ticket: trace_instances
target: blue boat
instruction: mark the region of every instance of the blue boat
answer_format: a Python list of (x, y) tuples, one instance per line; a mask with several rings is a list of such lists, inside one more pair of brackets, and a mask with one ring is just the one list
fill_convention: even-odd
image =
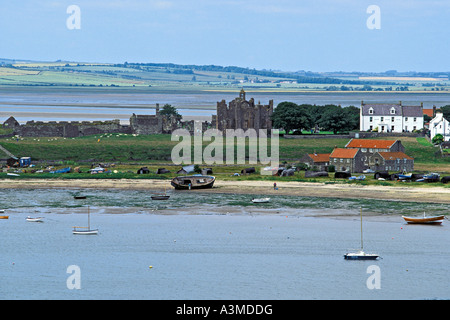
[(68, 168), (59, 169), (59, 170), (52, 171), (49, 173), (69, 173), (71, 169), (70, 167), (66, 167)]

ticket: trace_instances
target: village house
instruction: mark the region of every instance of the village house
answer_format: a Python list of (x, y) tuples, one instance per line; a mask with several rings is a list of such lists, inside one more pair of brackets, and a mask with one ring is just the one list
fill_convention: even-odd
[(314, 153), (312, 154), (306, 154), (300, 161), (303, 163), (307, 164), (310, 168), (317, 167), (318, 171), (328, 171), (328, 169), (330, 158), (330, 154), (320, 154)]
[(335, 166), (336, 171), (358, 172), (362, 172), (364, 169), (363, 156), (362, 152), (358, 149), (335, 148), (329, 157), (329, 164)]
[(412, 132), (416, 130), (420, 130), (424, 128), (423, 103), (419, 106), (404, 106), (401, 101), (397, 104), (367, 104), (362, 101), (360, 111), (360, 131), (374, 131), (375, 129), (379, 132), (394, 132), (398, 133), (405, 132)]
[(374, 171), (387, 171), (408, 172), (412, 172), (414, 169), (414, 159), (403, 152), (378, 152), (373, 156), (374, 166)]
[(366, 169), (373, 169), (378, 163), (375, 162), (374, 155), (378, 152), (405, 152), (405, 149), (400, 140), (388, 140), (366, 139), (351, 139), (344, 148), (358, 149), (362, 152), (363, 158), (363, 163)]
[(435, 118), (432, 119), (429, 124), (430, 136), (431, 140), (432, 139), (438, 134), (440, 134), (444, 137), (444, 141), (450, 141), (450, 122), (446, 120), (443, 116), (443, 113), (439, 112), (437, 112)]

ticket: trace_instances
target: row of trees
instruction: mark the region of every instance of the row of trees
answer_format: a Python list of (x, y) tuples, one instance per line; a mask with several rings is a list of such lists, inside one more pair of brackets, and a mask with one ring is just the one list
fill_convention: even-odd
[(273, 126), (275, 128), (284, 129), (288, 133), (293, 130), (297, 130), (300, 132), (303, 130), (310, 130), (318, 127), (322, 130), (331, 131), (335, 134), (339, 132), (346, 132), (359, 129), (360, 117), (360, 109), (356, 107), (352, 106), (342, 108), (341, 106), (333, 105), (318, 105), (304, 104), (298, 105), (292, 102), (281, 102), (275, 109), (272, 116)]

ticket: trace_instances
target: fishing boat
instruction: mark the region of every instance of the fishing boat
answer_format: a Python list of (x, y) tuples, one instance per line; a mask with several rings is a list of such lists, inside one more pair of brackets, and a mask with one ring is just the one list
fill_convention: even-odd
[[(97, 235), (98, 233), (98, 229), (90, 229), (90, 216), (89, 205), (88, 208), (88, 226), (86, 227), (81, 227), (75, 226), (73, 227), (73, 231), (72, 233), (76, 235)], [(87, 229), (85, 230), (78, 230), (80, 229)]]
[(270, 198), (259, 198), (257, 199), (252, 199), (252, 202), (255, 203), (266, 203), (270, 202)]
[(213, 176), (202, 175), (198, 174), (200, 175), (184, 176), (180, 176), (175, 178), (171, 181), (171, 185), (176, 189), (183, 190), (212, 188), (215, 181), (215, 177)]
[(37, 217), (35, 218), (28, 216), (26, 219), (26, 221), (31, 222), (43, 222), (43, 219), (45, 218), (41, 217)]
[(426, 217), (425, 213), (424, 211), (423, 217), (408, 217), (402, 216), (403, 219), (409, 224), (441, 224), (443, 221), (445, 217), (444, 215), (438, 216)]
[(362, 219), (362, 206), (360, 210), (361, 228), (361, 248), (358, 252), (350, 253), (346, 253), (343, 257), (347, 260), (375, 260), (380, 256), (377, 254), (365, 253), (363, 249), (363, 238)]
[(9, 216), (0, 216), (0, 219), (9, 219)]
[(153, 200), (167, 200), (171, 197), (170, 196), (166, 194), (166, 188), (164, 191), (164, 194), (160, 194), (152, 195), (151, 198)]

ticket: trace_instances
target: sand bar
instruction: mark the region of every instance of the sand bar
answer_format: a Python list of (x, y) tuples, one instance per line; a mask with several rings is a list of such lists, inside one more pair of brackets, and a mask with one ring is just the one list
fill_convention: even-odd
[[(205, 189), (186, 191), (182, 192), (234, 193), (247, 194), (304, 196), (358, 199), (373, 199), (414, 202), (450, 204), (450, 188), (437, 186), (427, 187), (389, 186), (382, 186), (351, 184), (333, 184), (298, 182), (277, 182), (278, 190), (273, 190), (273, 182), (267, 181), (225, 181), (217, 180), (213, 189)], [(40, 188), (44, 189), (59, 188), (69, 188), (78, 189), (82, 188), (101, 189), (149, 190), (171, 190), (170, 180), (162, 180), (144, 179), (140, 180), (128, 179), (28, 179), (15, 180), (11, 179), (0, 180), (0, 188)]]

